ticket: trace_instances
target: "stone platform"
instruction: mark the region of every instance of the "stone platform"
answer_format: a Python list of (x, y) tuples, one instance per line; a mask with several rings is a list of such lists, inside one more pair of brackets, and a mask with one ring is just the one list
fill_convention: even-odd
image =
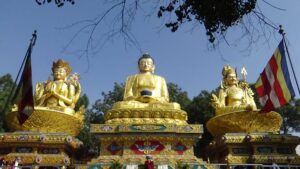
[(104, 166), (109, 165), (117, 161), (124, 165), (133, 165), (131, 164), (139, 165), (144, 164), (146, 155), (152, 155), (154, 163), (157, 165), (166, 165), (174, 167), (180, 162), (187, 164), (203, 164), (202, 160), (195, 158), (193, 150), (193, 146), (197, 139), (201, 138), (203, 131), (202, 125), (187, 125), (165, 124), (92, 124), (91, 128), (91, 132), (96, 135), (101, 145), (100, 153), (99, 157), (91, 160), (87, 165), (99, 164)]
[(81, 141), (67, 134), (63, 133), (52, 133), (30, 132), (14, 132), (12, 133), (0, 133), (0, 158), (2, 158), (10, 163), (16, 159), (16, 158), (20, 158), (21, 160), (20, 164), (24, 166), (35, 166), (35, 168), (39, 168), (41, 166), (58, 166), (65, 167), (71, 165), (71, 156), (72, 152), (76, 150), (82, 143)]
[(284, 165), (296, 165), (300, 163), (300, 157), (296, 153), (295, 148), (300, 142), (300, 137), (289, 135), (285, 135), (269, 133), (261, 133), (227, 133), (221, 137), (215, 138), (213, 142), (209, 145), (208, 150), (210, 161), (214, 163), (242, 164), (264, 164), (269, 165), (273, 163)]

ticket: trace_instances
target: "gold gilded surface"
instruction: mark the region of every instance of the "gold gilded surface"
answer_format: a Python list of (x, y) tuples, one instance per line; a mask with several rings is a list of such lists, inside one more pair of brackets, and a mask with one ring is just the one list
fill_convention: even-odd
[(161, 133), (174, 133), (193, 134), (197, 134), (200, 136), (203, 132), (203, 126), (201, 125), (186, 125), (166, 124), (118, 124), (120, 125), (112, 124), (91, 124), (91, 133), (99, 134), (110, 133), (147, 133), (151, 132), (152, 133), (154, 132), (158, 134)]
[(253, 155), (252, 158), (255, 163), (274, 163), (272, 162), (279, 164), (300, 164), (300, 157), (296, 155), (282, 155), (270, 154), (268, 155)]
[[(123, 101), (115, 103), (112, 109), (116, 110), (123, 109), (127, 109), (138, 108), (151, 110), (153, 108), (169, 109), (180, 110), (180, 105), (177, 103), (173, 103), (169, 102), (169, 95), (166, 82), (164, 78), (160, 76), (154, 74), (155, 66), (153, 58), (149, 54), (144, 54), (138, 61), (139, 73), (128, 77), (126, 81), (124, 94)], [(126, 116), (126, 112), (122, 112), (121, 116)], [(147, 112), (144, 112), (144, 118), (147, 118)], [(140, 118), (139, 116), (135, 118)]]
[(212, 104), (215, 109), (215, 112), (216, 116), (223, 114), (224, 114), (237, 111), (246, 111), (257, 110), (256, 105), (253, 98), (253, 92), (250, 88), (248, 83), (244, 80), (246, 79), (245, 68), (242, 70), (244, 77), (243, 81), (239, 81), (235, 69), (228, 65), (224, 66), (222, 71), (223, 79), (220, 86), (219, 95), (217, 96), (213, 94), (212, 97)]
[(78, 100), (80, 96), (81, 90), (81, 86), (79, 82), (79, 74), (75, 73), (71, 75), (71, 68), (68, 63), (60, 59), (53, 63), (52, 70), (53, 77), (44, 82), (37, 83), (34, 98), (35, 105), (34, 110), (28, 119), (22, 125), (18, 123), (17, 116), (17, 107), (14, 107), (13, 110), (6, 115), (6, 120), (9, 128), (13, 131), (28, 131), (51, 132), (65, 132), (73, 136), (77, 135), (83, 127), (83, 118), (84, 108), (82, 107), (76, 112), (74, 112), (75, 105)]
[(244, 143), (245, 141), (251, 143), (266, 143), (264, 142), (272, 143), (276, 143), (280, 142), (280, 144), (287, 144), (291, 145), (295, 144), (296, 145), (300, 143), (300, 137), (290, 135), (290, 134), (283, 135), (283, 134), (262, 133), (261, 133), (226, 133), (222, 138), (225, 143), (230, 144), (240, 143)]
[(74, 112), (44, 107), (35, 107), (35, 108), (30, 117), (21, 125), (20, 126), (17, 116), (18, 111), (14, 111), (10, 112), (6, 115), (6, 119), (8, 127), (13, 131), (23, 131), (46, 132), (65, 132), (73, 136), (75, 136), (79, 133), (83, 126), (83, 115), (84, 111), (80, 111), (75, 113)]
[(235, 112), (219, 115), (212, 118), (206, 124), (209, 131), (209, 132), (215, 136), (220, 136), (226, 133), (243, 132), (265, 132), (278, 133), (281, 125), (282, 123), (282, 119), (279, 113), (273, 112), (265, 113), (261, 113), (258, 111), (241, 111), (239, 112)]
[(26, 165), (69, 165), (70, 163), (70, 158), (65, 154), (52, 154), (50, 155), (46, 154), (42, 154), (24, 153), (11, 153), (3, 157), (5, 160), (6, 161), (13, 162), (18, 156), (21, 160), (20, 164), (24, 165), (28, 164)]
[(16, 158), (20, 158), (21, 162), (19, 163), (22, 165), (58, 165), (65, 166), (69, 165), (71, 161), (69, 156), (65, 153), (68, 152), (73, 151), (81, 146), (82, 142), (74, 137), (70, 136), (65, 133), (50, 133), (28, 132), (14, 132), (12, 133), (0, 133), (0, 149), (6, 150), (6, 152), (0, 155), (0, 157), (10, 162), (14, 161)]
[(1, 133), (0, 136), (0, 147), (6, 147), (13, 146), (11, 147), (18, 146), (23, 146), (38, 147), (42, 145), (49, 147), (58, 148), (63, 148), (67, 146), (72, 147), (70, 148), (76, 149), (80, 147), (83, 143), (81, 141), (74, 137), (68, 135), (64, 133), (50, 133), (30, 132), (15, 132), (11, 133)]
[(152, 107), (153, 108), (138, 108), (132, 109), (134, 108), (128, 109), (112, 109), (105, 113), (105, 123), (110, 124), (175, 124), (182, 125), (187, 124), (187, 114), (185, 111), (176, 109), (164, 109), (161, 107), (156, 108)]
[(272, 163), (285, 164), (299, 164), (300, 157), (296, 154), (295, 148), (300, 142), (300, 138), (296, 136), (288, 135), (284, 135), (268, 133), (226, 133), (224, 136), (217, 138), (210, 144), (209, 149), (209, 156), (212, 161), (222, 163), (226, 162), (230, 164), (245, 164), (249, 163), (258, 164), (268, 164)]
[(226, 162), (230, 164), (245, 164), (249, 163), (249, 156), (247, 155), (243, 156), (243, 155), (238, 156), (228, 155), (226, 158)]
[(36, 106), (41, 107), (46, 107), (50, 108), (55, 107), (61, 107), (74, 109), (75, 105), (78, 100), (80, 96), (81, 90), (81, 86), (79, 82), (79, 75), (75, 73), (76, 74), (70, 74), (71, 68), (68, 63), (61, 59), (60, 59), (55, 62), (53, 62), (52, 71), (53, 78), (46, 81), (37, 83), (34, 98)]
[[(100, 156), (97, 158), (88, 163), (88, 165), (91, 165), (97, 163), (107, 163), (111, 162), (118, 161), (123, 164), (144, 164), (145, 160), (145, 155), (126, 155), (122, 157), (120, 156)], [(186, 163), (191, 163), (198, 164), (196, 163), (204, 164), (204, 162), (203, 161), (198, 159), (194, 156), (190, 156), (188, 155), (184, 156), (178, 155), (153, 155), (153, 160), (157, 166), (157, 164), (168, 164), (172, 166), (177, 166), (175, 165), (179, 162), (178, 161)]]

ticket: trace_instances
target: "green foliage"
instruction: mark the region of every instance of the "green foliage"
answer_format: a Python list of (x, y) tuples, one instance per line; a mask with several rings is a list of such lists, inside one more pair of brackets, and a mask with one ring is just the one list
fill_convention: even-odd
[(224, 34), (228, 28), (238, 24), (241, 20), (243, 16), (251, 12), (255, 8), (256, 4), (256, 0), (184, 0), (186, 1), (171, 0), (167, 5), (161, 6), (158, 12), (158, 17), (162, 17), (164, 13), (170, 13), (175, 14), (175, 21), (171, 21), (165, 24), (173, 32), (177, 31), (178, 28), (181, 24), (193, 21), (196, 21), (204, 25), (210, 42), (213, 43), (215, 39), (214, 33), (220, 34)]
[(214, 110), (211, 104), (210, 105), (211, 96), (212, 92), (210, 92), (203, 90), (198, 96), (194, 97), (192, 101), (189, 105), (187, 109), (188, 115), (188, 122), (191, 124), (203, 124), (204, 134), (203, 132), (202, 138), (196, 144), (195, 149), (194, 147), (194, 152), (197, 157), (201, 157), (205, 159), (207, 154), (205, 148), (212, 140), (213, 139), (212, 135), (208, 132), (206, 127), (205, 125), (208, 120), (214, 116)]
[(84, 116), (85, 116), (84, 121), (84, 126), (83, 128), (77, 137), (80, 140), (84, 143), (83, 146), (78, 149), (75, 155), (77, 159), (83, 160), (86, 159), (90, 159), (97, 156), (99, 151), (99, 145), (97, 140), (93, 134), (92, 135), (90, 131), (91, 117), (91, 110), (87, 109), (87, 108), (89, 104), (89, 100), (86, 94), (85, 94), (81, 96), (76, 104), (75, 109), (76, 110), (77, 110), (83, 105), (86, 110)]
[(167, 84), (168, 88), (169, 95), (170, 99), (170, 102), (176, 102), (180, 104), (182, 109), (185, 110), (186, 110), (188, 106), (191, 102), (191, 101), (188, 97), (188, 95), (186, 91), (182, 91), (182, 90), (177, 84), (171, 83), (169, 83)]
[(111, 166), (110, 165), (109, 169), (122, 169), (122, 164), (118, 161), (114, 161), (116, 162), (113, 162)]
[(102, 92), (101, 94), (103, 98), (104, 99), (100, 99), (96, 100), (95, 104), (92, 106), (92, 110), (97, 113), (102, 113), (102, 114), (112, 108), (112, 105), (117, 102), (123, 100), (124, 90), (125, 87), (124, 84), (122, 84), (114, 83), (114, 87), (112, 91), (108, 91), (108, 93)]
[(190, 169), (191, 167), (187, 164), (180, 161), (177, 162), (177, 167), (175, 168), (180, 169)]
[[(7, 74), (0, 77), (0, 132), (2, 132), (6, 130), (4, 125), (5, 121), (4, 122), (6, 112), (8, 109), (7, 108), (11, 106), (4, 107), (6, 106), (5, 105), (9, 96), (11, 91), (14, 84), (14, 83), (10, 74)], [(6, 108), (7, 110), (4, 110)]]
[(86, 94), (83, 94), (79, 99), (75, 106), (75, 111), (78, 111), (81, 106), (85, 106), (83, 107), (87, 108), (89, 104), (89, 100)]
[(189, 120), (187, 121), (192, 124), (198, 123), (196, 124), (205, 124), (207, 120), (213, 117), (214, 111), (214, 110), (211, 104), (210, 105), (211, 96), (211, 92), (210, 92), (203, 90), (198, 96), (194, 97), (192, 101), (188, 106), (187, 108)]
[(283, 107), (276, 110), (276, 111), (280, 113), (283, 119), (283, 122), (281, 127), (281, 131), (285, 134), (287, 134), (293, 132), (299, 132), (300, 130), (300, 99), (293, 99), (293, 100)]

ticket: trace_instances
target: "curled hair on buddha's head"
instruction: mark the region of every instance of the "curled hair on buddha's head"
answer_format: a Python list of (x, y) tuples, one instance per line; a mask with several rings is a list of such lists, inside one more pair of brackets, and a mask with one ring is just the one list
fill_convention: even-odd
[(139, 65), (141, 60), (144, 59), (151, 59), (154, 65), (154, 59), (149, 55), (151, 54), (146, 53), (142, 55), (138, 60), (138, 65)]
[(146, 53), (142, 55), (138, 60), (138, 68), (140, 65), (141, 60), (146, 59), (151, 59), (153, 64), (152, 63), (152, 68), (151, 73), (153, 74), (155, 71), (155, 66), (154, 59), (150, 56), (151, 55)]
[(69, 74), (72, 70), (68, 62), (63, 61), (65, 60), (60, 59), (55, 62), (54, 60), (52, 67), (52, 71), (53, 73), (55, 69), (58, 68), (65, 68), (67, 74)]

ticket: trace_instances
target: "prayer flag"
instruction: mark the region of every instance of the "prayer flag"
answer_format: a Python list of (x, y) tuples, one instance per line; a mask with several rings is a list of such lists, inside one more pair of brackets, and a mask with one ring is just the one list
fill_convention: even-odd
[(20, 124), (22, 125), (29, 117), (33, 111), (34, 107), (33, 94), (32, 77), (31, 58), (31, 50), (32, 48), (30, 47), (27, 52), (25, 64), (20, 80), (13, 98), (13, 101), (17, 104), (18, 110), (18, 114), (17, 116)]
[(287, 60), (285, 55), (284, 44), (283, 39), (279, 44), (271, 58), (258, 79), (255, 85), (256, 91), (257, 91), (262, 108), (261, 110), (264, 112), (268, 112), (275, 109), (283, 106), (291, 100), (295, 95), (295, 93), (291, 82), (289, 73), (288, 69)]

